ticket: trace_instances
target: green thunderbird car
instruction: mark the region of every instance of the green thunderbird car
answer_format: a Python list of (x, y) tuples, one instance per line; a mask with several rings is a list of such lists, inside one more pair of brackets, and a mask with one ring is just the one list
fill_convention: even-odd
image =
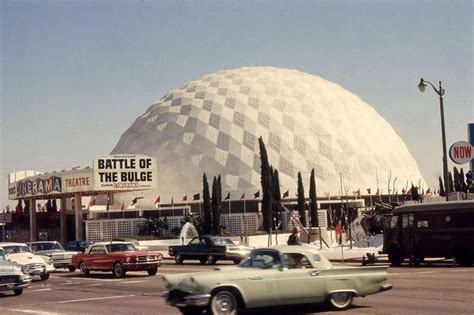
[(326, 303), (334, 309), (341, 310), (348, 308), (351, 304), (354, 297), (364, 297), (368, 295), (390, 290), (393, 286), (385, 283), (387, 276), (387, 266), (353, 267), (341, 266), (334, 266), (311, 245), (291, 246), (285, 245), (266, 248), (254, 249), (248, 258), (242, 261), (238, 267), (217, 268), (213, 271), (193, 273), (165, 275), (163, 279), (168, 290), (163, 295), (168, 305), (178, 307), (183, 314), (199, 314), (204, 311), (213, 314), (222, 314), (235, 315), (239, 309), (246, 309), (288, 305), (316, 303)]

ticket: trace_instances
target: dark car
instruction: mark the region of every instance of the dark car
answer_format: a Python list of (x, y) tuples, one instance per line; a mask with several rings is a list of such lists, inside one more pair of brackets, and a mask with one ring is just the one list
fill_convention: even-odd
[(67, 247), (66, 245), (66, 250), (71, 251), (85, 252), (86, 249), (92, 244), (93, 244), (93, 241), (85, 240), (87, 241), (72, 241), (68, 242)]
[(210, 236), (199, 236), (193, 238), (187, 245), (175, 246), (169, 246), (169, 255), (176, 258), (175, 259), (176, 264), (181, 264), (185, 259), (192, 260), (199, 260), (203, 264), (207, 263), (213, 265), (219, 260), (230, 260), (237, 264), (243, 259), (249, 255), (252, 248), (246, 246), (236, 245), (232, 240), (225, 238)]

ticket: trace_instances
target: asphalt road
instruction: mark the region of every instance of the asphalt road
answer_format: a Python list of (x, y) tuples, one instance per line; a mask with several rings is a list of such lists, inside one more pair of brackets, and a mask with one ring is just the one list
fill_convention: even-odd
[[(160, 269), (157, 276), (149, 277), (146, 273), (134, 272), (127, 273), (127, 277), (122, 279), (114, 279), (110, 273), (92, 273), (87, 277), (81, 277), (78, 272), (72, 273), (64, 271), (58, 271), (45, 281), (35, 280), (29, 288), (25, 290), (21, 296), (14, 296), (11, 292), (4, 293), (0, 292), (0, 314), (151, 314), (181, 314), (174, 308), (166, 305), (160, 295), (165, 289), (160, 278), (163, 274), (213, 270), (212, 266), (203, 266), (196, 263), (185, 264), (178, 266), (168, 260)], [(474, 268), (457, 268), (444, 264), (430, 266), (395, 268), (389, 268), (389, 282), (395, 287), (390, 291), (354, 300), (354, 306), (342, 314), (472, 314), (474, 307)], [(321, 313), (330, 314), (335, 313), (318, 306), (307, 306), (247, 312), (247, 314), (276, 314)], [(218, 265), (226, 265), (225, 261)]]

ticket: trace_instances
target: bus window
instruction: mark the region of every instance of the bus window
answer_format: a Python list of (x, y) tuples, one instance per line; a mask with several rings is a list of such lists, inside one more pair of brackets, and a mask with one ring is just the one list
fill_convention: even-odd
[(410, 227), (414, 227), (414, 217), (413, 213), (409, 213), (411, 214), (403, 214), (402, 217), (402, 227), (405, 228)]
[(390, 224), (390, 228), (393, 229), (397, 228), (398, 226), (398, 216), (393, 216)]
[(418, 221), (417, 223), (417, 227), (420, 228), (425, 228), (429, 227), (428, 222), (429, 221), (425, 220), (423, 221)]

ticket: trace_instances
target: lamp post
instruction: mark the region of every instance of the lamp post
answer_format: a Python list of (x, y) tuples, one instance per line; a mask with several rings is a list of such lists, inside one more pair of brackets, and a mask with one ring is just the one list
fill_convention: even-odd
[(445, 192), (446, 201), (448, 201), (450, 190), (448, 175), (447, 151), (446, 146), (445, 124), (444, 117), (443, 96), (445, 92), (441, 85), (441, 81), (439, 81), (439, 89), (436, 88), (432, 83), (421, 78), (420, 82), (418, 86), (420, 92), (424, 92), (428, 83), (439, 96), (440, 103), (441, 123), (442, 134), (443, 156), (443, 176), (444, 180)]

